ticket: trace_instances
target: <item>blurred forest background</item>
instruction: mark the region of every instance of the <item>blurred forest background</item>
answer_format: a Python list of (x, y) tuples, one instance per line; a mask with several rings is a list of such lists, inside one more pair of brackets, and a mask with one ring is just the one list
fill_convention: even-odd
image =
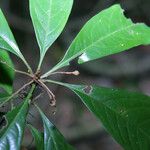
[[(76, 61), (72, 62), (70, 67), (65, 69), (69, 71), (78, 70), (80, 71), (80, 76), (76, 77), (63, 75), (55, 76), (53, 78), (61, 81), (79, 84), (96, 84), (100, 86), (123, 88), (128, 90), (144, 92), (146, 94), (150, 94), (150, 46), (141, 46), (131, 50), (111, 56), (82, 65), (77, 65)], [(45, 93), (37, 102), (39, 104), (50, 119), (59, 129), (63, 133), (67, 140), (79, 150), (121, 150), (121, 148), (104, 130), (101, 124), (86, 108), (81, 102), (77, 96), (76, 96), (70, 91), (66, 89), (52, 84), (50, 87), (55, 94), (57, 99), (57, 112), (54, 116), (52, 113), (53, 108), (49, 107), (49, 101)], [(150, 26), (150, 0), (74, 0), (73, 10), (66, 26), (62, 34), (61, 35), (48, 51), (43, 63), (42, 72), (44, 72), (51, 68), (63, 55), (71, 42), (88, 19), (102, 10), (116, 3), (120, 3), (125, 11), (125, 15), (131, 18), (135, 22), (143, 22)], [(39, 49), (35, 39), (35, 35), (33, 29), (29, 13), (28, 0), (0, 0), (0, 5), (8, 21), (15, 36), (17, 43), (30, 64), (31, 64), (32, 68), (36, 69), (39, 56)], [(30, 114), (27, 121), (31, 123), (36, 127), (42, 130), (41, 120), (37, 111), (31, 106)], [(35, 149), (33, 140), (29, 131), (26, 130), (23, 144), (29, 149)], [(14, 84), (14, 88), (17, 89), (25, 83), (27, 79), (17, 74)], [(21, 70), (26, 69), (20, 60), (16, 56), (11, 55), (16, 68)]]

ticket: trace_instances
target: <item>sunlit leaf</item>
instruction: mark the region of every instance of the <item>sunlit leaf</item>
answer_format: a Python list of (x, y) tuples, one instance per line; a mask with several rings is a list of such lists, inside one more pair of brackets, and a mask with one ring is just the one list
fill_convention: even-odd
[(58, 69), (68, 65), (70, 61), (77, 57), (79, 57), (78, 63), (82, 63), (96, 59), (123, 51), (139, 45), (145, 45), (150, 44), (150, 28), (144, 24), (140, 23), (134, 23), (129, 19), (128, 19), (124, 16), (123, 11), (119, 5), (115, 5), (101, 12), (88, 21), (79, 33), (67, 51), (65, 55), (61, 61), (51, 70), (47, 73), (44, 77), (51, 73), (52, 72)]
[(57, 129), (48, 119), (40, 109), (38, 108), (39, 111), (42, 118), (44, 129), (44, 150), (59, 150), (57, 149), (62, 150), (73, 150), (73, 149), (66, 141), (63, 136)]
[(24, 58), (18, 47), (13, 35), (5, 18), (3, 14), (1, 8), (0, 10), (0, 48), (8, 51), (13, 53), (19, 57), (24, 61)]
[(37, 40), (40, 48), (40, 66), (47, 50), (57, 38), (59, 36), (63, 29), (66, 23), (72, 7), (73, 0), (34, 0), (30, 0), (30, 12), (36, 35)]
[(92, 112), (96, 115), (98, 119), (100, 119), (109, 133), (122, 145), (125, 150), (149, 150), (150, 148), (150, 108), (150, 97), (139, 93), (133, 92), (129, 92), (122, 90), (106, 88), (95, 86), (81, 86), (65, 84), (65, 85), (73, 91), (80, 97), (83, 102), (89, 109)]

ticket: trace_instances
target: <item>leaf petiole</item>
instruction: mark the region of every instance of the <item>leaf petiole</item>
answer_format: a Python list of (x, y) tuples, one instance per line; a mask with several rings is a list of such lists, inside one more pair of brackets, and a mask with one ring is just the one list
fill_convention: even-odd
[(48, 95), (51, 100), (50, 105), (52, 106), (56, 106), (56, 100), (55, 96), (51, 90), (44, 84), (42, 80), (38, 80), (38, 84), (42, 86), (46, 91)]
[(13, 99), (14, 97), (18, 95), (19, 91), (20, 92), (28, 86), (32, 84), (34, 81), (32, 79), (31, 81), (25, 84), (18, 90), (14, 93), (8, 98), (4, 101), (5, 102), (0, 103), (0, 107), (4, 105), (6, 103)]
[(46, 78), (52, 75), (58, 74), (69, 75), (73, 75), (78, 76), (80, 74), (78, 70), (74, 70), (76, 71), (68, 72), (53, 72), (49, 74), (46, 76), (41, 76), (41, 80), (42, 79)]
[(40, 80), (44, 83), (51, 83), (64, 86), (65, 85), (61, 82), (52, 80), (46, 79), (44, 79)]
[(32, 77), (32, 75), (26, 72), (18, 70), (12, 67), (6, 62), (1, 60), (0, 63), (5, 65), (17, 73), (18, 73), (26, 75), (30, 77)]
[(26, 66), (28, 70), (29, 73), (33, 75), (33, 72), (30, 66), (24, 57), (22, 55), (22, 60)]

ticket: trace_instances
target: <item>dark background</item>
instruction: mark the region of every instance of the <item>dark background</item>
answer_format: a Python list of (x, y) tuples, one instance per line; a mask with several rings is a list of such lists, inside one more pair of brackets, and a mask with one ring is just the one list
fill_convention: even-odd
[[(140, 91), (146, 94), (150, 94), (150, 46), (141, 46), (131, 50), (111, 56), (78, 66), (74, 61), (70, 67), (64, 70), (71, 71), (78, 69), (80, 72), (80, 76), (76, 77), (72, 76), (67, 76), (61, 75), (52, 77), (61, 81), (79, 84), (96, 84), (100, 86), (115, 87), (127, 89), (133, 91)], [(121, 150), (120, 146), (116, 144), (114, 140), (104, 131), (101, 124), (85, 107), (81, 102), (78, 97), (68, 90), (57, 86), (50, 85), (51, 90), (55, 93), (57, 100), (57, 111), (56, 115), (52, 115), (52, 109), (49, 105), (49, 101), (45, 93), (45, 95), (37, 101), (38, 104), (51, 120), (59, 129), (73, 146), (74, 145), (78, 150)], [(69, 45), (86, 21), (94, 15), (104, 9), (116, 3), (120, 3), (125, 10), (125, 15), (131, 18), (135, 22), (144, 22), (148, 25), (150, 25), (150, 0), (75, 0), (72, 12), (68, 22), (63, 32), (56, 42), (52, 46), (47, 53), (42, 68), (42, 72), (44, 72), (51, 68), (63, 55)], [(28, 0), (0, 0), (0, 5), (8, 21), (15, 36), (17, 43), (30, 64), (31, 64), (32, 68), (36, 69), (39, 58), (39, 50), (36, 41), (30, 17), (29, 12)], [(31, 107), (28, 121), (41, 130), (42, 128), (41, 120), (36, 110), (32, 107)], [(23, 144), (29, 149), (34, 149), (34, 144), (30, 132), (26, 130)], [(17, 89), (25, 83), (27, 79), (17, 74), (14, 84), (14, 88)], [(20, 60), (16, 56), (11, 55), (16, 68), (22, 70), (26, 69)]]

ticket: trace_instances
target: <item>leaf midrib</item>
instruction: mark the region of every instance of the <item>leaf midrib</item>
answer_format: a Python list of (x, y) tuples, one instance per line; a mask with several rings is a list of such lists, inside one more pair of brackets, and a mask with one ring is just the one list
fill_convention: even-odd
[[(81, 51), (77, 53), (71, 57), (65, 60), (65, 58), (67, 55), (70, 49), (70, 47), (68, 50), (66, 54), (60, 63), (61, 65), (59, 66), (63, 66), (62, 65), (67, 63), (71, 60), (80, 55), (83, 53), (85, 53), (83, 52), (87, 50), (85, 49), (88, 49), (93, 46), (95, 45), (93, 44), (95, 44), (106, 39), (107, 38), (119, 32), (121, 32), (131, 27), (138, 25), (139, 24), (133, 24), (126, 27), (127, 28), (122, 28), (111, 33), (97, 40), (90, 45), (85, 48)], [(72, 46), (74, 44), (73, 42)], [(63, 61), (64, 60), (66, 61)]]
[(26, 101), (24, 105), (23, 103), (23, 105), (20, 110), (21, 111), (18, 111), (17, 115), (15, 117), (8, 127), (7, 129), (1, 138), (2, 140), (6, 134), (10, 129), (12, 125), (13, 124), (17, 124), (15, 123), (18, 118), (18, 117), (22, 111), (26, 104)]
[(20, 52), (17, 46), (14, 42), (15, 41), (11, 41), (11, 43), (9, 43), (8, 39), (1, 35), (0, 36), (12, 49), (16, 52), (16, 54), (20, 55)]
[[(42, 27), (45, 33), (43, 46), (41, 50), (42, 50), (42, 53), (46, 53), (45, 52), (47, 49), (46, 45), (47, 47), (46, 41), (47, 43), (47, 37), (55, 31), (61, 24), (60, 25), (61, 21), (59, 21), (58, 25), (52, 30), (49, 32), (47, 32), (50, 26), (50, 22), (51, 20), (54, 16), (51, 16), (52, 12), (51, 14), (52, 10), (52, 8), (51, 10), (52, 6), (53, 0), (51, 0), (49, 6), (50, 4), (50, 9), (48, 10), (50, 10), (47, 16), (48, 16), (49, 20), (48, 18), (46, 29), (45, 29)], [(61, 12), (57, 12), (58, 13), (54, 15), (56, 16), (57, 15)], [(64, 6), (62, 6), (63, 8), (66, 4), (65, 2)], [(62, 20), (64, 19), (63, 17)], [(43, 55), (44, 55), (44, 54), (40, 54)]]
[[(48, 30), (48, 29), (50, 22), (51, 18), (51, 14), (52, 8), (51, 9), (53, 0), (50, 0), (49, 3), (50, 9), (49, 10), (48, 17), (47, 21), (48, 19), (47, 23), (46, 30)], [(48, 32), (46, 32), (45, 36), (44, 37), (44, 42), (43, 53), (46, 51), (45, 46), (46, 40), (48, 36)]]
[[(110, 107), (101, 102), (100, 102), (103, 106), (105, 106), (106, 108), (113, 112), (117, 115), (121, 117), (121, 118), (126, 120), (125, 117), (122, 116), (122, 115), (120, 115), (120, 113), (117, 112), (112, 109)], [(141, 127), (137, 126), (136, 130), (137, 129), (137, 131), (142, 131), (143, 134), (147, 135), (147, 133), (145, 133), (145, 131), (143, 131), (143, 129)], [(90, 95), (87, 95), (85, 94), (86, 96), (89, 96), (92, 100), (93, 98)], [(78, 93), (76, 92), (76, 90), (73, 90), (82, 99)], [(80, 92), (80, 90), (77, 90), (78, 92), (82, 93), (82, 92)], [(96, 99), (95, 97), (94, 99)], [(84, 93), (83, 93), (84, 94)], [(98, 99), (97, 100), (98, 100)], [(88, 107), (89, 108), (89, 107)], [(150, 137), (150, 136), (149, 137)]]
[[(50, 141), (50, 137), (51, 138), (54, 144), (55, 149), (58, 150), (57, 144), (55, 143), (55, 139), (53, 135), (53, 131), (51, 131), (51, 126), (49, 130), (49, 125), (44, 119), (44, 122), (46, 126), (46, 129), (47, 127), (49, 134), (50, 132), (50, 136), (48, 137), (48, 141)], [(45, 147), (44, 146), (44, 148), (45, 148)]]

